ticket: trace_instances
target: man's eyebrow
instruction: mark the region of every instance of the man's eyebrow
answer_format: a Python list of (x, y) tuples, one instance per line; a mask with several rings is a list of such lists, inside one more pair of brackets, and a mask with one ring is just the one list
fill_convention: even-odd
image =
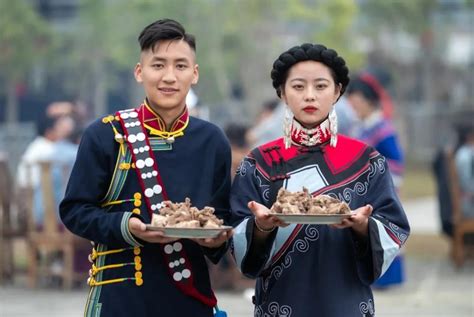
[[(172, 61), (174, 62), (184, 62), (188, 63), (190, 62), (189, 59), (183, 57), (181, 58), (177, 58)], [(155, 55), (152, 59), (152, 61), (157, 61), (164, 62), (168, 60), (168, 59), (156, 56)]]

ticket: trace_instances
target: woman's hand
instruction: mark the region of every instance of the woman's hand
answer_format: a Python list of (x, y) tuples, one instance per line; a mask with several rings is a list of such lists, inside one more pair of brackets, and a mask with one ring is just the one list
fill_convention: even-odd
[(139, 218), (135, 217), (131, 217), (128, 224), (129, 230), (134, 236), (142, 240), (152, 243), (163, 243), (163, 244), (172, 242), (178, 240), (178, 238), (174, 238), (164, 237), (164, 233), (160, 231), (152, 231), (146, 230), (146, 225)]
[(269, 232), (273, 230), (276, 226), (285, 227), (289, 225), (275, 216), (270, 215), (270, 210), (265, 206), (254, 201), (250, 201), (248, 204), (248, 207), (255, 217), (256, 229), (260, 232)]
[(361, 207), (356, 209), (352, 211), (352, 215), (348, 218), (342, 220), (341, 224), (333, 224), (332, 227), (340, 229), (347, 228), (351, 228), (358, 234), (362, 236), (367, 236), (368, 232), (368, 217), (372, 214), (373, 208), (370, 204)]

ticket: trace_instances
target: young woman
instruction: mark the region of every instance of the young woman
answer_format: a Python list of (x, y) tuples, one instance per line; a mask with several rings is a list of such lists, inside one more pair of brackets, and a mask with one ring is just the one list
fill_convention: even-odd
[[(257, 278), (255, 299), (255, 316), (374, 316), (373, 296), (370, 286), (387, 268), (407, 239), (409, 232), (408, 222), (397, 195), (384, 158), (373, 148), (363, 143), (337, 134), (337, 121), (333, 106), (344, 92), (349, 82), (348, 71), (344, 60), (333, 50), (322, 45), (302, 44), (282, 53), (274, 63), (271, 75), (277, 94), (288, 107), (288, 114), (284, 123), (285, 136), (254, 149), (242, 162), (235, 177), (231, 193), (231, 205), (234, 227), (234, 254), (241, 271), (247, 276)], [(286, 224), (268, 213), (274, 202), (279, 188), (283, 187), (291, 191), (301, 191), (304, 185), (313, 195), (326, 194), (347, 202), (353, 211), (350, 218), (333, 225), (317, 225)]]

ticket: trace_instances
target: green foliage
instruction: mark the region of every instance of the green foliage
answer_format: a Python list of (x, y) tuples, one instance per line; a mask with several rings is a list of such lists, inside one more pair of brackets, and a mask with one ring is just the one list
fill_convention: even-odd
[(390, 0), (386, 1), (374, 0), (366, 0), (361, 3), (360, 9), (366, 23), (366, 31), (374, 33), (379, 31), (381, 27), (386, 27), (394, 29), (404, 30), (411, 33), (420, 34), (425, 31), (429, 23), (430, 14), (440, 6), (439, 2), (435, 0), (426, 0), (408, 1)]
[(412, 1), (378, 1), (372, 0), (360, 1), (363, 5), (360, 12), (355, 0), (130, 0), (80, 0), (79, 17), (73, 21), (73, 26), (70, 31), (57, 32), (54, 37), (48, 37), (46, 24), (38, 18), (25, 0), (12, 1), (0, 0), (0, 63), (2, 70), (17, 64), (23, 67), (17, 74), (24, 74), (36, 59), (38, 39), (48, 38), (48, 45), (55, 44), (55, 49), (47, 65), (49, 72), (65, 79), (60, 82), (71, 96), (93, 89), (100, 69), (106, 74), (107, 90), (122, 86), (118, 74), (131, 73), (139, 56), (138, 35), (144, 26), (160, 18), (172, 18), (181, 22), (189, 32), (197, 36), (197, 55), (200, 68), (199, 95), (204, 102), (214, 102), (228, 99), (233, 84), (242, 84), (253, 103), (264, 90), (272, 91), (268, 75), (272, 62), (280, 52), (292, 45), (308, 42), (321, 43), (338, 51), (347, 61), (351, 69), (359, 67), (363, 60), (360, 53), (352, 49), (356, 14), (362, 14), (375, 31), (374, 21), (389, 23), (395, 17), (405, 16), (409, 19), (415, 19), (415, 13), (428, 0)]
[(0, 0), (0, 69), (2, 70), (0, 74), (9, 80), (18, 80), (25, 77), (31, 70), (33, 64), (46, 53), (50, 39), (50, 33), (47, 25), (36, 13), (29, 2), (22, 0), (12, 1)]
[(357, 7), (355, 1), (351, 0), (311, 0), (309, 1), (299, 0), (288, 1), (287, 19), (293, 23), (304, 24), (304, 37), (309, 41), (323, 44), (328, 47), (335, 49), (346, 61), (352, 70), (360, 66), (363, 60), (360, 52), (354, 51), (352, 39), (353, 34), (352, 29), (357, 12)]

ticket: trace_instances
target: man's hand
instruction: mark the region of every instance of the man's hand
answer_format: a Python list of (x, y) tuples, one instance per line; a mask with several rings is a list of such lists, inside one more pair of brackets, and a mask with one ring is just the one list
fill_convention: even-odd
[(159, 231), (150, 231), (146, 230), (146, 226), (139, 218), (135, 217), (131, 217), (128, 224), (129, 230), (133, 235), (142, 240), (152, 243), (163, 243), (163, 244), (172, 242), (178, 240), (178, 238), (172, 238), (164, 237), (163, 232)]
[(368, 205), (355, 209), (350, 217), (342, 220), (341, 224), (333, 224), (332, 227), (340, 229), (347, 228), (353, 228), (354, 232), (362, 236), (368, 236), (368, 217), (372, 214), (373, 208), (369, 203)]
[(204, 247), (211, 248), (217, 248), (224, 244), (227, 240), (231, 238), (233, 234), (233, 230), (229, 229), (220, 233), (217, 237), (213, 238), (209, 238), (191, 239), (195, 242)]

